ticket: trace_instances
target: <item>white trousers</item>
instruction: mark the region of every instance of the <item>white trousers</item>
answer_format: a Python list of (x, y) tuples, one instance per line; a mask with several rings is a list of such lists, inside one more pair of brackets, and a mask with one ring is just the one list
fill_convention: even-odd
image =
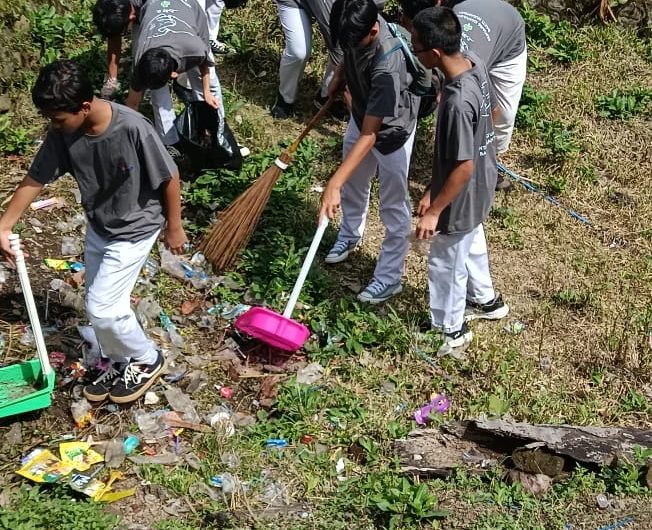
[[(296, 99), (299, 82), (311, 53), (312, 39), (312, 23), (310, 14), (302, 9), (277, 3), (280, 21), (285, 39), (285, 47), (281, 58), (279, 70), (279, 92), (285, 102), (294, 103)], [(320, 90), (322, 97), (327, 95), (328, 86), (333, 76), (335, 69), (333, 59), (329, 58)]]
[(464, 312), (467, 300), (484, 304), (494, 299), (495, 293), (490, 275), (487, 246), (483, 227), (481, 223), (469, 233), (448, 235), (438, 234), (433, 238), (430, 248), (428, 260), (428, 276), (430, 303), (431, 323), (433, 328), (442, 330), (446, 333), (456, 332), (462, 328), (464, 321)]
[(488, 73), (495, 91), (499, 112), (494, 127), (497, 154), (507, 151), (513, 134), (514, 124), (523, 87), (526, 78), (527, 64), (527, 47), (520, 55), (508, 61), (496, 64)]
[(224, 0), (206, 0), (205, 5), (205, 11), (208, 19), (209, 39), (212, 40), (216, 40), (219, 32), (221, 16), (225, 6)]
[[(362, 237), (365, 227), (369, 204), (372, 177), (378, 172), (379, 186), (379, 204), (380, 216), (385, 228), (385, 235), (374, 273), (375, 279), (390, 286), (400, 282), (404, 268), (404, 261), (408, 251), (411, 226), (411, 212), (408, 188), (408, 175), (410, 159), (416, 131), (412, 131), (405, 143), (394, 152), (384, 155), (374, 149), (364, 158), (343, 187), (341, 195), (342, 220), (337, 240), (356, 241)], [(344, 137), (343, 154), (345, 158), (361, 134), (352, 116), (351, 117)]]
[(115, 362), (126, 362), (132, 359), (150, 364), (156, 361), (157, 353), (155, 346), (145, 334), (130, 305), (131, 294), (140, 272), (160, 231), (157, 231), (144, 240), (136, 242), (107, 240), (95, 232), (89, 224), (87, 228), (85, 251), (86, 312), (95, 333), (103, 355)]

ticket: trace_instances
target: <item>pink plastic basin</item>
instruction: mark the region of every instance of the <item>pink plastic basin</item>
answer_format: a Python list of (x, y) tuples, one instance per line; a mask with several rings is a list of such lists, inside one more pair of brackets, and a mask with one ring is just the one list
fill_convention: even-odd
[(239, 330), (248, 334), (274, 347), (288, 351), (295, 351), (299, 349), (303, 346), (310, 334), (310, 332), (307, 327), (266, 308), (258, 307), (254, 307), (249, 310), (237, 318), (235, 322), (235, 327)]

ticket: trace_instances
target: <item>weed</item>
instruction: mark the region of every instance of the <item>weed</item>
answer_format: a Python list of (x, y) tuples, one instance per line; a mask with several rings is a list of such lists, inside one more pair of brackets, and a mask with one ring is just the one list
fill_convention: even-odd
[(591, 185), (597, 184), (598, 180), (598, 172), (596, 168), (590, 162), (586, 162), (581, 164), (577, 168), (577, 173), (580, 178), (585, 182)]
[(567, 63), (578, 61), (584, 58), (583, 48), (573, 27), (568, 21), (553, 22), (549, 16), (539, 12), (531, 6), (528, 1), (524, 1), (521, 9), (521, 13), (525, 22), (528, 44), (534, 47), (545, 50), (547, 54), (558, 62)]
[(634, 457), (631, 459), (623, 459), (617, 463), (616, 467), (604, 467), (600, 473), (600, 476), (607, 486), (608, 491), (618, 494), (627, 495), (650, 494), (650, 490), (644, 485), (644, 475), (646, 470), (645, 466), (652, 455), (652, 449), (648, 449), (640, 447), (634, 447)]
[(61, 488), (54, 488), (50, 489), (36, 487), (28, 488), (24, 487), (16, 491), (9, 506), (0, 507), (0, 529), (7, 530), (77, 530), (82, 528), (86, 530), (112, 530), (116, 528), (118, 521), (118, 517), (104, 511), (101, 505), (85, 500), (76, 500)]
[(537, 90), (526, 84), (523, 89), (516, 118), (516, 123), (517, 127), (527, 130), (536, 130), (545, 118), (548, 113), (549, 104), (552, 98), (550, 92), (543, 90)]
[(28, 131), (21, 127), (17, 127), (12, 123), (12, 114), (4, 114), (0, 116), (0, 152), (6, 154), (25, 154), (33, 144), (33, 140)]
[(507, 231), (507, 241), (510, 247), (516, 250), (521, 250), (524, 246), (524, 241), (519, 231), (522, 225), (520, 220), (512, 208), (501, 206), (494, 206), (490, 213), (491, 218), (497, 220), (500, 227)]
[(645, 115), (652, 116), (652, 90), (648, 90), (640, 87), (635, 87), (623, 90), (615, 89), (608, 95), (598, 96), (595, 101), (595, 106), (598, 116), (603, 118), (628, 120), (637, 115)]
[(563, 161), (568, 159), (580, 152), (580, 147), (572, 130), (566, 128), (560, 120), (544, 121), (541, 127), (541, 133), (543, 137), (543, 144), (550, 152), (555, 160), (559, 161)]
[(586, 308), (591, 302), (591, 297), (590, 293), (584, 292), (579, 292), (574, 289), (566, 289), (555, 293), (552, 297), (552, 302), (558, 306), (577, 311)]

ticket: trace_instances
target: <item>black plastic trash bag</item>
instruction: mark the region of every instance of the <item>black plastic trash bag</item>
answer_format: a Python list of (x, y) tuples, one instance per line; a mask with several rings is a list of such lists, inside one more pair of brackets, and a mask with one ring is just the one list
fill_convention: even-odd
[(184, 110), (175, 120), (175, 126), (178, 133), (182, 151), (191, 161), (193, 168), (198, 170), (223, 168), (233, 170), (239, 170), (242, 164), (242, 159), (239, 146), (226, 121), (221, 119), (217, 109), (213, 108), (203, 101), (194, 101), (187, 104)]

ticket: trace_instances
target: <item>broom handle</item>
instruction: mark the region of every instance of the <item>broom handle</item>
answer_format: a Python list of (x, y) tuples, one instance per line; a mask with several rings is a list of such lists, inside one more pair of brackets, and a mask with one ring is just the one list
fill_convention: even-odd
[(52, 369), (49, 360), (41, 328), (37, 309), (35, 303), (22, 250), (20, 247), (20, 238), (18, 234), (11, 234), (9, 237), (10, 246), (15, 255), (15, 259), (17, 271), (26, 304), (30, 322), (36, 345), (39, 360), (42, 368), (43, 376), (46, 377), (51, 373)]
[(329, 220), (327, 216), (323, 216), (314, 235), (314, 236), (295, 284), (283, 314), (284, 317), (289, 319), (291, 316), (306, 278), (311, 266), (324, 233), (328, 225)]
[(305, 129), (301, 134), (288, 149), (288, 153), (291, 154), (295, 152), (301, 142), (315, 126), (322, 118), (332, 103), (334, 97), (330, 96), (326, 102), (322, 106), (318, 111), (312, 118), (308, 124)]

